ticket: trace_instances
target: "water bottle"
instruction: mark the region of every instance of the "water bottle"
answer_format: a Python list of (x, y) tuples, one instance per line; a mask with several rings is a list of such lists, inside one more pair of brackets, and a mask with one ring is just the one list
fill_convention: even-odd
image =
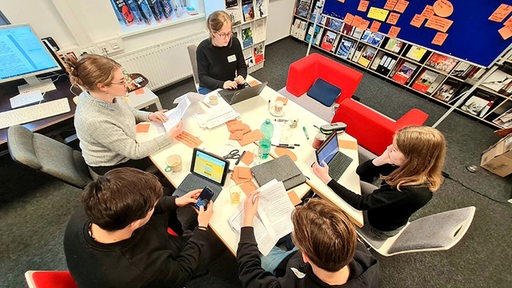
[(270, 119), (266, 119), (262, 124), (260, 128), (260, 130), (263, 134), (264, 138), (259, 141), (259, 145), (258, 156), (262, 159), (267, 159), (270, 152), (271, 144), (271, 139), (273, 135), (274, 128), (272, 123), (271, 123)]

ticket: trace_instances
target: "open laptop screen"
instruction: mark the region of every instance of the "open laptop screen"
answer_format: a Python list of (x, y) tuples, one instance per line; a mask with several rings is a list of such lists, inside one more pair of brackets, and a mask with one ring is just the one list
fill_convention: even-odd
[(195, 148), (193, 152), (193, 156), (191, 168), (191, 172), (204, 178), (209, 179), (217, 183), (222, 186), (224, 184), (227, 173), (229, 169), (229, 162), (205, 151)]
[(337, 133), (332, 133), (322, 144), (316, 151), (317, 161), (320, 165), (323, 161), (328, 164), (333, 158), (339, 150), (338, 142)]

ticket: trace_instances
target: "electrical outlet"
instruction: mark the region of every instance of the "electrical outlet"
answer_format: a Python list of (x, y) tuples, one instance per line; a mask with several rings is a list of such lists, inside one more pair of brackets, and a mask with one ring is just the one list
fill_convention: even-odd
[(122, 43), (122, 39), (120, 38), (112, 38), (114, 39), (109, 39), (101, 41), (96, 43), (96, 45), (98, 49), (98, 53), (104, 55), (108, 55), (117, 53), (122, 51), (123, 50)]

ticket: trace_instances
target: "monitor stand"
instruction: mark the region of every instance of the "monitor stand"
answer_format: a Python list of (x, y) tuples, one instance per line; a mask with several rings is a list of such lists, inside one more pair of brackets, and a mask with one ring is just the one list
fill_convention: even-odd
[(23, 85), (18, 86), (19, 93), (21, 94), (38, 90), (42, 93), (44, 93), (48, 91), (56, 90), (56, 88), (52, 80), (50, 79), (39, 80), (36, 76), (27, 76), (29, 77), (24, 77), (24, 80), (28, 83)]

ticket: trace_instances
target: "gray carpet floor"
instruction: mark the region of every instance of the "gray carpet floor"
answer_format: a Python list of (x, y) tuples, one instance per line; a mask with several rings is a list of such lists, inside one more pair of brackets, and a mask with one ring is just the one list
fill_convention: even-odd
[[(512, 195), (512, 177), (502, 178), (481, 169), (472, 174), (464, 168), (469, 165), (479, 164), (481, 153), (500, 138), (493, 134), (493, 128), (457, 113), (453, 113), (437, 128), (445, 134), (448, 142), (448, 151), (445, 171), (455, 180), (447, 179), (430, 203), (413, 215), (413, 219), (427, 215), (461, 207), (476, 206), (477, 210), (472, 225), (463, 239), (454, 247), (447, 251), (404, 254), (391, 257), (382, 257), (374, 253), (380, 259), (381, 287), (510, 287), (512, 280), (511, 266), (512, 252), (512, 204), (506, 202)], [(0, 287), (26, 287), (23, 273), (28, 270), (66, 270), (62, 244), (63, 233), (68, 217), (79, 204), (80, 190), (16, 164), (6, 155), (0, 158), (0, 279)], [(356, 92), (363, 103), (393, 118), (398, 118), (414, 106), (430, 114), (427, 125), (432, 125), (447, 109), (365, 71), (363, 79)], [(271, 88), (278, 90), (286, 85), (288, 65), (304, 56), (307, 48), (306, 44), (290, 38), (286, 38), (266, 47), (265, 67), (251, 75), (260, 80), (268, 81)], [(237, 271), (234, 256), (226, 253), (213, 264), (209, 275), (194, 280), (186, 287), (241, 287), (236, 278)], [(170, 108), (174, 98), (194, 89), (193, 80), (189, 78), (157, 92), (164, 107)], [(324, 53), (313, 48), (312, 52)]]

